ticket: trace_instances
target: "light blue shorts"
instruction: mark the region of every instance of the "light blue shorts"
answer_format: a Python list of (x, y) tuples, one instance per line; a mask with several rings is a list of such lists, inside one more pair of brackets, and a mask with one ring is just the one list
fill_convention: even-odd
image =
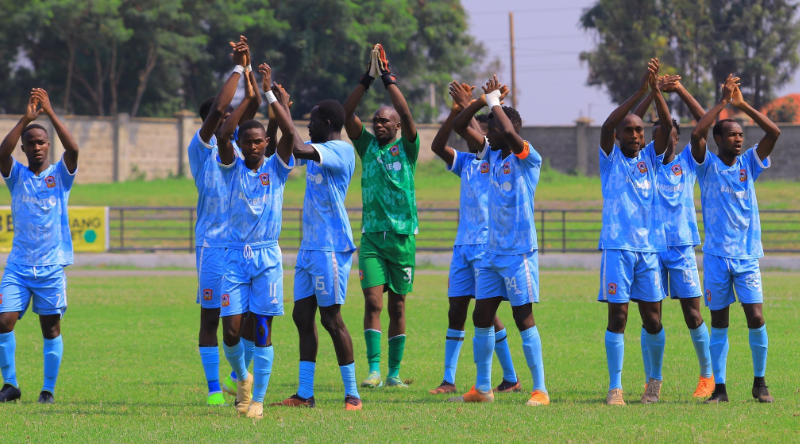
[(631, 301), (638, 302), (658, 302), (664, 299), (665, 295), (662, 285), (658, 253), (636, 252), (625, 250), (602, 250), (600, 285), (598, 301), (625, 304)]
[(448, 282), (448, 297), (474, 297), (476, 293), (477, 278), (479, 274), (479, 270), (484, 253), (485, 244), (472, 244), (470, 245), (455, 245), (453, 251), (449, 273)]
[(484, 255), (478, 273), (476, 296), (476, 300), (492, 298), (500, 296), (505, 300), (509, 301), (512, 306), (521, 306), (527, 303), (539, 303), (538, 250), (530, 253), (515, 255), (499, 255), (487, 252)]
[(211, 309), (216, 309), (220, 308), (222, 280), (225, 268), (225, 248), (211, 247), (196, 247), (196, 266), (198, 277), (198, 289), (196, 302), (200, 304), (202, 308)]
[(732, 259), (713, 255), (705, 253), (703, 258), (704, 272), (705, 304), (712, 311), (724, 309), (738, 300), (741, 304), (748, 304), (763, 303), (762, 281), (758, 259)]
[(315, 296), (318, 306), (325, 307), (344, 304), (346, 296), (348, 279), (352, 264), (352, 258), (353, 252), (341, 252), (310, 250), (301, 249), (298, 253), (295, 269), (294, 286), (294, 302), (310, 297)]
[(659, 253), (659, 258), (661, 269), (662, 288), (672, 299), (689, 298), (694, 298), (702, 296), (702, 291), (698, 272), (694, 247), (690, 245), (683, 246), (674, 246), (668, 247), (667, 251)]
[(222, 282), (221, 310), (220, 317), (242, 314), (249, 312), (265, 316), (280, 316), (284, 314), (283, 305), (283, 275), (281, 250), (277, 244), (267, 247), (249, 250), (227, 249), (225, 257), (225, 272)]
[(8, 263), (5, 268), (0, 286), (0, 313), (19, 312), (19, 320), (23, 316), (33, 298), (33, 312), (39, 315), (63, 315), (67, 308), (66, 279), (63, 266), (59, 265), (39, 266), (29, 266), (13, 263)]

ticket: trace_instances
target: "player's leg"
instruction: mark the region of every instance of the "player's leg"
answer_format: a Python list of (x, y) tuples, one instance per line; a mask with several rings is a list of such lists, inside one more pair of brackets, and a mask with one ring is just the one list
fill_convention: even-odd
[(55, 387), (63, 354), (63, 342), (60, 329), (60, 320), (67, 308), (66, 277), (62, 266), (58, 265), (35, 267), (35, 272), (33, 278), (29, 279), (32, 295), (33, 311), (39, 315), (40, 325), (43, 337), (44, 382), (38, 402), (45, 404), (52, 404), (54, 400)]
[(228, 249), (226, 253), (225, 265), (225, 274), (223, 278), (220, 301), (221, 305), (220, 313), (223, 332), (223, 351), (237, 378), (237, 391), (235, 405), (240, 412), (245, 412), (250, 403), (252, 395), (253, 375), (247, 371), (244, 346), (240, 338), (246, 313), (250, 312), (250, 267), (241, 250)]
[(606, 403), (610, 405), (625, 405), (621, 380), (624, 358), (624, 334), (627, 323), (631, 288), (634, 274), (635, 253), (622, 250), (603, 250), (601, 260), (600, 285), (598, 301), (607, 303), (607, 328), (605, 334), (605, 345), (609, 378), (609, 388)]
[(200, 328), (198, 338), (198, 348), (208, 387), (207, 404), (211, 406), (226, 406), (219, 379), (219, 349), (217, 335), (219, 324), (222, 275), (224, 274), (224, 258), (225, 248), (215, 248), (197, 247), (197, 259), (198, 287), (197, 302), (201, 305), (200, 312)]
[(361, 383), (361, 387), (374, 388), (383, 386), (380, 370), (381, 350), (381, 330), (380, 315), (383, 308), (383, 294), (386, 290), (388, 272), (386, 268), (386, 263), (380, 255), (378, 247), (373, 240), (374, 236), (378, 239), (382, 238), (385, 233), (362, 233), (361, 246), (359, 250), (359, 277), (365, 301), (364, 322), (364, 333), (369, 373), (366, 379)]
[(709, 351), (711, 358), (712, 368), (715, 384), (713, 393), (706, 403), (728, 402), (728, 398), (726, 386), (726, 376), (727, 358), (729, 347), (728, 335), (729, 317), (729, 307), (735, 300), (732, 271), (728, 259), (706, 253), (703, 258), (704, 270), (705, 303), (711, 314), (711, 330), (709, 340)]
[(503, 371), (503, 380), (494, 390), (502, 393), (522, 391), (521, 384), (516, 374), (507, 339), (507, 331), (504, 325), (497, 315), (495, 316), (494, 326), (495, 334), (495, 346), (494, 350)]
[(650, 368), (647, 385), (642, 398), (642, 403), (651, 403), (658, 402), (661, 390), (663, 361), (665, 342), (665, 333), (661, 320), (662, 301), (665, 295), (662, 283), (662, 276), (659, 257), (658, 253), (634, 253), (634, 277), (631, 287), (631, 300), (637, 301), (642, 323), (645, 330), (645, 340), (650, 362)]
[(475, 290), (475, 271), (469, 261), (467, 251), (468, 246), (456, 245), (453, 250), (448, 279), (448, 327), (445, 338), (444, 376), (440, 386), (428, 392), (432, 394), (441, 394), (452, 393), (456, 391), (455, 382), (458, 361), (465, 336), (465, 327), (470, 301), (474, 296)]
[(341, 375), (343, 381), (345, 392), (345, 410), (362, 410), (362, 404), (360, 396), (357, 389), (352, 339), (342, 317), (340, 312), (341, 304), (335, 304), (324, 307), (320, 307), (321, 322), (323, 326), (330, 335), (333, 342)]
[(54, 403), (54, 399), (55, 387), (63, 354), (63, 343), (60, 328), (60, 324), (61, 314), (53, 314), (49, 315), (40, 315), (39, 320), (44, 342), (43, 350), (44, 364), (43, 370), (44, 376), (44, 380), (42, 390), (40, 394), (38, 402), (45, 404), (50, 404)]
[(406, 330), (405, 305), (406, 295), (412, 292), (415, 269), (415, 236), (392, 233), (387, 233), (386, 241), (382, 246), (383, 259), (387, 262), (388, 276), (388, 300), (387, 309), (389, 317), (389, 370), (386, 383), (388, 387), (394, 387), (407, 388), (407, 384), (400, 379), (399, 373), (406, 343)]
[(767, 363), (768, 345), (768, 338), (766, 326), (763, 314), (763, 295), (761, 274), (757, 258), (749, 260), (731, 260), (734, 270), (734, 284), (737, 296), (743, 308), (747, 321), (754, 374), (754, 379), (752, 391), (752, 396), (760, 402), (770, 403), (775, 401), (768, 390), (765, 380), (765, 375)]
[(712, 394), (714, 386), (714, 381), (711, 363), (711, 357), (709, 349), (710, 338), (707, 326), (703, 320), (700, 310), (700, 301), (701, 297), (680, 298), (681, 306), (686, 324), (689, 330), (700, 368), (700, 375), (698, 384), (693, 396), (700, 398), (706, 398)]
[(30, 302), (31, 293), (26, 283), (26, 267), (11, 263), (6, 265), (0, 285), (0, 371), (3, 377), (4, 386), (0, 390), (0, 402), (14, 401), (21, 398), (21, 393), (17, 379), (15, 358), (16, 342), (14, 330), (16, 322), (23, 316)]

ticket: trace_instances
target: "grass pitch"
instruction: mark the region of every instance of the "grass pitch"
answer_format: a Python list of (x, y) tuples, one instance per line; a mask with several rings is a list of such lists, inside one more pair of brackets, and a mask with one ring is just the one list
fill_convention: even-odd
[[(800, 387), (796, 365), (800, 362), (800, 336), (796, 333), (800, 314), (800, 274), (764, 272), (765, 312), (771, 341), (767, 381), (777, 401), (774, 405), (759, 405), (751, 398), (752, 370), (744, 317), (737, 305), (732, 309), (728, 371), (730, 405), (706, 406), (690, 397), (698, 379), (698, 365), (677, 301), (665, 301), (664, 322), (667, 336), (662, 403), (646, 406), (637, 403), (643, 387), (638, 314), (629, 319), (623, 380), (628, 406), (615, 409), (602, 404), (608, 386), (603, 339), (607, 308), (596, 301), (598, 278), (595, 272), (541, 271), (541, 303), (533, 309), (542, 335), (547, 382), (553, 404), (534, 408), (524, 406), (529, 393), (499, 394), (495, 403), (483, 405), (450, 404), (445, 397), (427, 395), (442, 379), (447, 306), (445, 274), (419, 274), (407, 303), (408, 339), (401, 377), (414, 380), (409, 390), (362, 389), (364, 412), (343, 411), (343, 390), (330, 339), (321, 327), (316, 386), (317, 409), (267, 409), (261, 422), (236, 416), (235, 409), (205, 407), (205, 383), (197, 349), (198, 308), (194, 303), (196, 280), (190, 277), (72, 277), (69, 282), (69, 309), (63, 321), (65, 352), (53, 407), (35, 404), (41, 386), (42, 341), (36, 316), (29, 311), (17, 327), (17, 368), (24, 400), (0, 406), (4, 442), (518, 442), (604, 442), (639, 441), (660, 442), (797, 442), (800, 438)], [(295, 392), (297, 385), (297, 334), (291, 319), (292, 276), (287, 274), (284, 294), (286, 314), (274, 322), (275, 364), (265, 402), (276, 402)], [(352, 278), (343, 314), (354, 338), (358, 381), (367, 375), (362, 330), (363, 303), (357, 280)], [(509, 327), (509, 340), (517, 371), (527, 391), (532, 384), (508, 305), (503, 304), (499, 314)], [(475, 380), (471, 343), (472, 328), (468, 325), (456, 383), (465, 392)], [(493, 383), (500, 382), (501, 371), (495, 359)], [(385, 376), (387, 348), (384, 338), (383, 371)], [(230, 369), (221, 355), (222, 374)]]

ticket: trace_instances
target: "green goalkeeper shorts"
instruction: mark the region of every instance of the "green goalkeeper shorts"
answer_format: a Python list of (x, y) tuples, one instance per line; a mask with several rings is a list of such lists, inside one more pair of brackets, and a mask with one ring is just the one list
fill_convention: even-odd
[(407, 235), (390, 232), (362, 233), (359, 254), (359, 276), (362, 289), (383, 285), (387, 285), (390, 290), (398, 294), (404, 295), (412, 292), (415, 269), (416, 244), (414, 235)]

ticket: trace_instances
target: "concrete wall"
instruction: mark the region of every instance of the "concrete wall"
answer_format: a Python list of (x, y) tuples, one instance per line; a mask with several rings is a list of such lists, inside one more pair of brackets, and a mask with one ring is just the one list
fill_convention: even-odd
[[(130, 118), (126, 113), (115, 117), (97, 117), (67, 116), (63, 120), (81, 147), (80, 172), (76, 179), (78, 183), (98, 183), (139, 179), (150, 179), (189, 174), (187, 145), (202, 123), (192, 112), (184, 111), (171, 118), (158, 119), (148, 118)], [(598, 175), (598, 149), (600, 128), (584, 118), (573, 125), (557, 126), (530, 126), (522, 128), (522, 134), (554, 169), (564, 172), (577, 172), (588, 175)], [(772, 156), (773, 166), (763, 178), (800, 180), (800, 125), (781, 125), (782, 135)], [(430, 150), (430, 145), (440, 125), (417, 125), (421, 141), (420, 162), (431, 161), (435, 157)], [(51, 136), (51, 161), (60, 159), (63, 149), (48, 119), (44, 117), (36, 121), (48, 129)], [(756, 126), (746, 125), (745, 140), (749, 147), (758, 142), (764, 133)], [(6, 135), (19, 120), (19, 116), (0, 115), (0, 135)], [(688, 143), (691, 126), (682, 126), (679, 151)], [(452, 135), (449, 143), (457, 149), (466, 151), (466, 145), (457, 135)], [(306, 121), (294, 121), (300, 134), (307, 138)], [(13, 154), (20, 162), (26, 163), (24, 154), (18, 148)], [(716, 147), (712, 141), (710, 148), (716, 153)], [(649, 127), (645, 129), (648, 136), (651, 131)]]

